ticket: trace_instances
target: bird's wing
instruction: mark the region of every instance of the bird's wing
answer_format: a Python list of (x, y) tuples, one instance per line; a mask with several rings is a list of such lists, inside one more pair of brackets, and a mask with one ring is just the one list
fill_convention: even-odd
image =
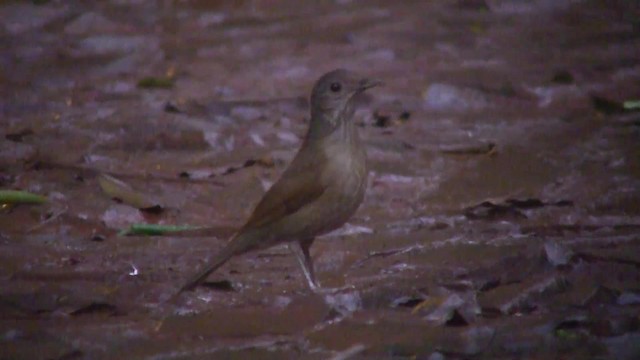
[(299, 154), (282, 176), (266, 193), (253, 212), (243, 229), (255, 228), (259, 228), (279, 220), (297, 211), (303, 207), (313, 202), (323, 194), (326, 189), (326, 185), (322, 183), (320, 175), (323, 159), (321, 154), (316, 153), (315, 156), (304, 156), (307, 154)]

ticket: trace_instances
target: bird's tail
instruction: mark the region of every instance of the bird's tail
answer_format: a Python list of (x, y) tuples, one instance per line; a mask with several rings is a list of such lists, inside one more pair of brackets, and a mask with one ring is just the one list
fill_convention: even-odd
[(235, 237), (201, 270), (185, 283), (175, 295), (174, 298), (186, 291), (191, 291), (205, 281), (209, 275), (227, 262), (233, 256), (241, 254), (250, 250), (247, 245), (247, 240), (240, 237)]

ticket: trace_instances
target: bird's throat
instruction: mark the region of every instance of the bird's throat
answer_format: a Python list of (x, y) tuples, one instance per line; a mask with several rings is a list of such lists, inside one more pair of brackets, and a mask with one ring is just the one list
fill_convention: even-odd
[(310, 125), (307, 135), (307, 140), (318, 140), (328, 138), (334, 140), (351, 141), (353, 136), (357, 136), (353, 122), (354, 108), (353, 104), (349, 101), (337, 111), (312, 111)]

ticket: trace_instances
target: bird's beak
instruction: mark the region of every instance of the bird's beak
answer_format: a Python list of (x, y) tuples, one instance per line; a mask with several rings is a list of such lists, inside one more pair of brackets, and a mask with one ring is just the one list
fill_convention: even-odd
[(381, 81), (376, 79), (363, 79), (359, 81), (357, 89), (357, 92), (361, 92), (373, 87), (384, 85), (385, 84)]

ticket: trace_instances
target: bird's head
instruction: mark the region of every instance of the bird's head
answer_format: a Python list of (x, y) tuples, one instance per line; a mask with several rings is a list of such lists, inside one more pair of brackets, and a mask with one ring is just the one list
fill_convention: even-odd
[(368, 89), (382, 84), (382, 81), (364, 78), (352, 72), (342, 69), (337, 69), (323, 75), (314, 85), (311, 95), (311, 112), (312, 122), (322, 122), (334, 128), (338, 127), (340, 123), (351, 119), (353, 112), (353, 107), (352, 100), (355, 95)]

